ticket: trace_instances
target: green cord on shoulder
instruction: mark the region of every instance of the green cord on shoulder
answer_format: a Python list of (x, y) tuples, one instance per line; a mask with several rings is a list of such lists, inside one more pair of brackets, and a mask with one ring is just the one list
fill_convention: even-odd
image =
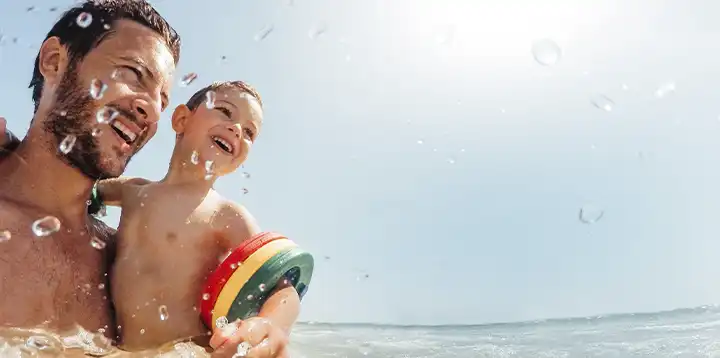
[(104, 216), (105, 206), (99, 193), (97, 187), (97, 182), (95, 182), (91, 194), (90, 203), (88, 206), (88, 214), (95, 216)]

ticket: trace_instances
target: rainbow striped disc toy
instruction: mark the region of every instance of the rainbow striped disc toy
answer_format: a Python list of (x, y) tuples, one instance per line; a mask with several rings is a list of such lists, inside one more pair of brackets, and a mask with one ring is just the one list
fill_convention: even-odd
[(294, 286), (301, 298), (306, 294), (313, 273), (314, 261), (312, 255), (301, 249), (292, 241), (280, 234), (269, 232), (263, 232), (246, 241), (231, 252), (208, 278), (199, 304), (201, 319), (206, 325), (214, 330), (217, 319), (224, 316), (231, 322), (240, 319), (244, 319), (257, 315), (265, 301), (276, 287), (278, 282), (284, 277)]

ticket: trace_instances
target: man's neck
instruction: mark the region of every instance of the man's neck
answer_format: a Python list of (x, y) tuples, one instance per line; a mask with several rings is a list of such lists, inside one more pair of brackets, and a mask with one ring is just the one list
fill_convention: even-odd
[(30, 131), (18, 148), (4, 159), (0, 161), (0, 197), (21, 203), (56, 216), (60, 219), (82, 222), (86, 219), (87, 206), (86, 202), (90, 196), (93, 183), (91, 179), (83, 175), (80, 171), (64, 162), (53, 148), (49, 148), (42, 137), (45, 133), (32, 133), (40, 129), (30, 127)]

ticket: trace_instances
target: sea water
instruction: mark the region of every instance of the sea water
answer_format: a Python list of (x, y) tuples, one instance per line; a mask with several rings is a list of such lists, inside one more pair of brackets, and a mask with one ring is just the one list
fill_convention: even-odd
[[(350, 358), (385, 357), (401, 358), (560, 357), (720, 357), (720, 306), (704, 306), (695, 308), (656, 313), (625, 314), (582, 318), (556, 319), (530, 322), (465, 326), (398, 326), (339, 324), (297, 324), (292, 334), (291, 357), (298, 358), (344, 357)], [(68, 340), (67, 336), (52, 338), (50, 347), (38, 349), (38, 332), (24, 333), (5, 331), (0, 339), (0, 357), (63, 356), (82, 355), (82, 342), (89, 343), (88, 336)], [(206, 356), (199, 347), (183, 344), (171, 344), (161, 350), (143, 353), (139, 356), (184, 357), (199, 357)], [(108, 356), (136, 356), (114, 350)], [(75, 346), (62, 347), (73, 341)], [(34, 337), (35, 341), (28, 344), (29, 337)]]

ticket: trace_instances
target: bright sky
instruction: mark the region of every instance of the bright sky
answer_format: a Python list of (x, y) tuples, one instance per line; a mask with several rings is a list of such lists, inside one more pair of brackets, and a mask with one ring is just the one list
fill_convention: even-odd
[[(720, 302), (720, 240), (720, 140), (719, 101), (720, 25), (712, 15), (720, 10), (717, 1), (557, 1), (423, 0), (204, 0), (153, 1), (182, 36), (184, 45), (178, 73), (198, 72), (199, 78), (188, 88), (175, 87), (172, 95), (174, 106), (187, 100), (193, 92), (214, 80), (244, 79), (257, 86), (266, 103), (265, 128), (246, 165), (250, 180), (237, 173), (219, 181), (219, 191), (247, 206), (266, 230), (283, 232), (316, 255), (316, 271), (303, 307), (302, 320), (412, 324), (477, 323), (668, 309)], [(59, 13), (48, 11), (53, 7), (66, 8), (72, 1), (42, 0), (27, 13), (28, 2), (3, 1), (0, 8), (0, 99), (0, 114), (9, 118), (11, 130), (23, 135), (33, 114), (28, 85), (37, 48)], [(133, 160), (126, 175), (162, 178), (174, 144), (167, 111), (156, 138)], [(562, 49), (562, 58), (553, 66), (540, 66), (532, 56), (533, 41), (550, 38)], [(582, 206), (589, 215), (603, 216), (591, 225), (578, 219)], [(657, 97), (658, 88), (674, 86), (676, 90)], [(117, 224), (118, 210), (107, 221)]]

